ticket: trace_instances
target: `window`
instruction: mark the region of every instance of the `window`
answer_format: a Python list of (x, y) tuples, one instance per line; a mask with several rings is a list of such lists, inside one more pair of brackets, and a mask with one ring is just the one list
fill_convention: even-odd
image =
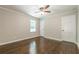
[(30, 20), (30, 32), (36, 32), (36, 21), (34, 20)]

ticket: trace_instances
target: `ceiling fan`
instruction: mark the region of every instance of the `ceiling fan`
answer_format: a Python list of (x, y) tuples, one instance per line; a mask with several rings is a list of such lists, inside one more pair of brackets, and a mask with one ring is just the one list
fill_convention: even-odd
[(41, 10), (35, 13), (39, 13), (42, 12), (45, 13), (50, 13), (52, 12), (47, 9), (51, 6), (49, 5), (45, 5), (44, 7), (40, 7), (39, 10)]

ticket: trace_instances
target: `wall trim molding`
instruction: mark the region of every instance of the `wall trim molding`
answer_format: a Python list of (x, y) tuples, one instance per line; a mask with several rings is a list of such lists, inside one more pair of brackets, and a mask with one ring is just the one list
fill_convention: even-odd
[(25, 38), (19, 39), (12, 41), (1, 43), (0, 42), (0, 46), (3, 45), (4, 45), (16, 42), (24, 40), (27, 40), (33, 38), (38, 37), (40, 36), (35, 36), (33, 37)]
[[(45, 38), (52, 40), (64, 41), (64, 40), (52, 37), (42, 36)], [(76, 42), (72, 42), (78, 45), (79, 47), (79, 44)], [(69, 40), (68, 42), (70, 42)]]
[(53, 40), (64, 41), (62, 40), (57, 38), (51, 37), (43, 36), (43, 37), (48, 39)]

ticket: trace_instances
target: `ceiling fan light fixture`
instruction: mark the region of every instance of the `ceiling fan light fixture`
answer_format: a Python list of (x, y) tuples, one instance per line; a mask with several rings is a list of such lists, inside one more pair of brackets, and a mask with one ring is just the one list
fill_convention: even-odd
[(41, 12), (41, 15), (47, 15), (49, 13), (45, 12)]

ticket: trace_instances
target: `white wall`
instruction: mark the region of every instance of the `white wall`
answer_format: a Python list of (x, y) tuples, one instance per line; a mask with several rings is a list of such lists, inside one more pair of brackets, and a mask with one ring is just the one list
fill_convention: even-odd
[(44, 21), (45, 23), (44, 19), (41, 18), (40, 21), (40, 35), (43, 36), (44, 36)]
[(42, 19), (44, 23), (45, 24), (41, 26), (45, 26), (44, 27), (43, 31), (44, 29), (43, 33), (44, 31), (43, 35), (44, 37), (54, 39), (60, 39), (61, 35), (60, 37), (60, 30), (61, 26), (60, 28), (61, 22), (60, 24), (61, 20), (59, 15), (50, 15)]
[[(5, 44), (11, 42), (20, 40), (25, 39), (31, 38), (34, 37), (39, 36), (39, 32), (40, 32), (39, 28), (40, 24), (40, 20), (37, 18), (31, 17), (33, 16), (26, 15), (22, 13), (12, 10), (3, 8), (0, 8), (0, 44)], [(29, 24), (30, 19), (35, 19), (37, 22), (36, 26), (37, 24), (36, 32), (34, 33), (30, 33), (30, 22)]]
[(77, 41), (78, 44), (78, 48), (79, 46), (79, 7), (78, 5), (77, 17), (77, 39), (78, 43)]
[[(44, 34), (43, 32), (44, 35), (43, 36), (47, 38), (58, 40), (62, 41), (60, 40), (62, 40), (61, 37), (61, 18), (66, 15), (71, 15), (75, 14), (76, 16), (76, 10), (70, 10), (72, 11), (68, 11), (66, 12), (53, 14), (42, 18), (44, 21), (44, 32), (43, 30)], [(42, 24), (42, 26), (43, 26), (43, 25)], [(76, 40), (76, 39), (75, 38), (75, 40)]]

